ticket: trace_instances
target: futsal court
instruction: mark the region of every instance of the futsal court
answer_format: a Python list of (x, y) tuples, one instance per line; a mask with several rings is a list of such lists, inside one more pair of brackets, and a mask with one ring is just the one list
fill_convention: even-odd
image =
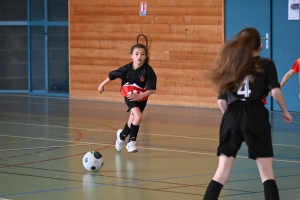
[[(137, 140), (138, 153), (128, 153), (125, 146), (121, 153), (115, 150), (116, 131), (123, 127), (128, 118), (127, 109), (125, 103), (110, 103), (98, 101), (76, 100), (64, 98), (0, 94), (0, 200), (92, 200), (96, 199), (115, 200), (197, 200), (202, 199), (208, 184), (212, 178), (217, 166), (218, 158), (215, 154), (218, 143), (218, 135), (219, 125), (222, 115), (218, 109), (211, 109), (147, 105)], [(274, 149), (274, 166), (276, 178), (282, 200), (300, 200), (300, 113), (291, 113), (294, 121), (290, 124), (284, 124), (280, 112), (270, 112)], [(228, 182), (224, 187), (219, 199), (224, 200), (257, 200), (264, 199), (263, 188), (255, 162), (247, 158), (247, 148), (243, 145), (236, 160)], [(104, 166), (97, 172), (89, 172), (82, 166), (82, 159), (85, 153), (92, 150), (98, 150), (104, 157)]]

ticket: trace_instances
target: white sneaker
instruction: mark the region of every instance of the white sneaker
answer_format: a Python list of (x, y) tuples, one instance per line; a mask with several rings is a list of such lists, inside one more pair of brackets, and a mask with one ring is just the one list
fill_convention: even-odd
[(136, 142), (135, 141), (131, 141), (127, 143), (126, 148), (129, 153), (134, 153), (138, 151), (136, 147)]
[(123, 147), (124, 141), (120, 139), (120, 134), (122, 131), (122, 129), (120, 129), (118, 130), (116, 136), (117, 134), (117, 139), (115, 145), (116, 150), (119, 152), (121, 151)]

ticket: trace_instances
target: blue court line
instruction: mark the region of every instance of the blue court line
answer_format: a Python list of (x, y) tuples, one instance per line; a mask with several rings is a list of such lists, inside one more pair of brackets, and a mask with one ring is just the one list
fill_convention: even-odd
[[(44, 190), (32, 191), (16, 193), (8, 194), (2, 194), (0, 195), (1, 197), (12, 196), (24, 195), (33, 194), (50, 192), (59, 191), (64, 191), (76, 189), (85, 188), (97, 187), (110, 186), (120, 186), (128, 184), (136, 183), (153, 181), (170, 179), (172, 178), (165, 178), (167, 179), (162, 179), (144, 180), (136, 180), (128, 182), (124, 182), (107, 184), (101, 184), (97, 183), (89, 182), (86, 184), (91, 184), (91, 186), (78, 186), (66, 188), (59, 188), (48, 190)], [(248, 194), (263, 193), (263, 191), (257, 191), (249, 192), (251, 191), (238, 190), (234, 189), (224, 188), (224, 190), (240, 192), (242, 192), (241, 194), (223, 195), (222, 196), (222, 197), (229, 196), (235, 196)], [(279, 190), (284, 190), (299, 189), (299, 187), (294, 187), (296, 188), (289, 188), (281, 189)], [(141, 189), (139, 188), (131, 187), (134, 189)], [(165, 192), (162, 190), (160, 190), (160, 192)], [(191, 177), (196, 177), (194, 176), (188, 176)], [(180, 178), (184, 178), (186, 177), (182, 177)], [(200, 175), (195, 175), (198, 176)]]
[[(258, 177), (256, 178), (249, 179), (245, 179), (237, 180), (227, 181), (227, 183), (234, 183), (239, 182), (250, 181), (254, 180), (252, 181), (256, 180), (260, 180), (262, 178)], [(292, 175), (278, 176), (274, 177), (277, 179), (281, 178), (294, 177), (300, 176), (300, 174), (295, 174), (297, 175), (291, 174)]]
[[(286, 166), (276, 167), (272, 168), (275, 170), (273, 171), (284, 169), (288, 169), (295, 168), (299, 169), (299, 164), (298, 164), (294, 166)], [(258, 172), (258, 170), (256, 167), (255, 169), (249, 170), (245, 170), (231, 171), (230, 173), (234, 174), (235, 173), (243, 173), (254, 172)]]
[[(296, 159), (291, 161), (298, 161), (300, 162), (300, 157), (296, 157), (295, 155), (295, 157), (289, 156), (282, 156), (282, 154), (280, 154), (276, 153), (273, 158), (274, 159), (280, 159), (278, 158), (283, 159)], [(248, 153), (244, 151), (248, 151), (246, 150), (240, 150), (237, 155), (238, 156), (248, 157)], [(298, 158), (299, 160), (297, 160)]]
[(277, 159), (295, 159), (292, 161), (299, 161), (300, 163), (300, 156), (295, 157), (297, 156), (293, 157), (294, 156), (287, 156), (280, 154), (279, 156), (278, 152), (275, 157), (272, 158)]
[[(78, 186), (66, 188), (59, 188), (48, 190), (44, 190), (32, 191), (15, 193), (7, 194), (0, 194), (0, 197), (13, 196), (24, 195), (41, 193), (59, 191), (63, 191), (76, 189), (83, 188), (97, 187), (112, 186), (120, 186), (128, 184), (144, 182), (158, 181), (176, 179), (181, 178), (179, 179), (186, 178), (194, 178), (198, 176), (211, 176), (214, 174), (199, 174), (197, 175), (185, 176), (155, 179), (145, 180), (133, 180), (131, 181), (107, 184), (96, 183), (92, 182), (87, 182), (87, 184), (94, 184), (90, 186)], [(224, 188), (226, 190), (236, 191), (240, 192), (244, 192), (243, 194), (261, 193), (259, 192), (252, 192), (240, 190), (236, 190)], [(258, 170), (239, 170), (231, 173), (241, 173), (257, 171)], [(244, 179), (243, 180), (229, 181), (227, 182), (231, 182), (248, 181)], [(45, 177), (39, 177), (42, 178), (50, 178), (59, 180), (59, 178)], [(237, 194), (233, 195), (225, 195), (228, 196), (243, 195), (241, 194)], [(83, 181), (77, 181), (83, 183), (85, 182)], [(32, 175), (25, 175), (26, 176), (34, 176)], [(125, 178), (123, 177), (115, 177), (118, 178)], [(6, 172), (0, 172), (1, 173), (8, 173)], [(286, 176), (279, 176), (282, 177), (288, 177)], [(284, 189), (288, 191), (288, 188)], [(159, 191), (163, 192), (163, 189)], [(294, 175), (288, 175), (291, 176), (296, 176)], [(24, 175), (24, 174), (18, 174), (20, 175)], [(10, 174), (14, 174), (16, 173), (12, 173)], [(253, 179), (249, 179), (247, 180), (251, 180)], [(135, 188), (138, 189), (140, 188)]]
[(281, 134), (287, 134), (285, 133), (289, 134), (293, 134), (298, 135), (299, 133), (299, 129), (297, 128), (293, 129), (279, 128), (277, 127), (271, 130), (273, 132), (271, 133), (272, 135), (276, 134), (280, 135)]
[[(264, 193), (264, 191), (252, 191), (254, 192), (246, 191), (242, 190), (232, 189), (227, 188), (228, 184), (227, 183), (234, 183), (248, 181), (260, 180), (260, 177), (251, 179), (246, 179), (231, 181), (227, 181), (227, 182), (224, 187), (223, 190), (239, 192), (243, 192), (242, 193), (236, 194), (232, 194), (222, 195), (222, 197), (233, 196), (245, 195), (249, 194)], [(283, 188), (285, 189), (280, 188), (279, 191), (290, 190), (299, 189), (300, 187), (295, 187), (291, 188)], [(276, 176), (276, 179), (278, 179), (280, 178), (294, 176), (292, 177), (299, 176), (300, 174), (295, 175), (291, 174), (293, 175), (283, 176)], [(263, 184), (261, 182), (261, 184), (263, 188)]]
[[(72, 174), (85, 175), (86, 173), (79, 172), (75, 172), (63, 170), (58, 170), (42, 168), (35, 167), (21, 166), (11, 166), (13, 167), (31, 169), (45, 171), (50, 171), (54, 172), (67, 173)], [(231, 174), (243, 173), (254, 172), (258, 172), (258, 170), (256, 167), (255, 169), (247, 170), (241, 170), (231, 171)], [(274, 167), (274, 171), (284, 169), (291, 169), (295, 168), (298, 169), (299, 167), (297, 164), (293, 166), (284, 166)], [(192, 178), (196, 176), (198, 177), (201, 176), (211, 176), (215, 174), (200, 174), (196, 175), (184, 176), (185, 179), (186, 178)], [(163, 178), (165, 179), (163, 180), (172, 179), (184, 178), (181, 175), (180, 177)], [(110, 177), (108, 176), (94, 174), (93, 175), (97, 176)], [(1, 164), (0, 162), (0, 166), (6, 166), (6, 164)], [(296, 174), (292, 176), (296, 176), (300, 175), (300, 174)], [(275, 176), (278, 177), (285, 177), (283, 176)], [(0, 173), (4, 173), (5, 172), (1, 172), (0, 170)], [(126, 178), (124, 177), (119, 177), (122, 178)], [(290, 176), (289, 174), (288, 176)], [(244, 178), (243, 180), (245, 180)]]
[[(285, 156), (282, 156), (282, 154), (279, 155), (277, 154), (272, 158), (276, 160), (277, 159), (295, 159), (290, 161), (296, 161), (300, 162), (300, 157)], [(239, 152), (237, 155), (237, 156), (241, 156), (246, 157), (248, 156), (248, 153)]]
[[(279, 159), (277, 158), (283, 159), (287, 158), (288, 159), (296, 159), (291, 161), (298, 161), (300, 162), (300, 156), (286, 156), (281, 153), (280, 154), (275, 152), (274, 155), (273, 159)], [(247, 148), (246, 146), (242, 148), (241, 148), (238, 153), (237, 156), (242, 156), (247, 157), (248, 155)], [(273, 145), (273, 149), (275, 148), (282, 147), (278, 145)], [(298, 147), (290, 147), (293, 148), (300, 148)], [(298, 158), (299, 160), (297, 160)], [(244, 149), (245, 148), (247, 149)]]
[[(170, 180), (186, 178), (194, 178), (198, 176), (212, 176), (212, 174), (200, 174), (196, 175), (184, 176), (177, 177), (161, 178), (157, 179), (143, 180), (133, 180), (124, 182), (120, 182), (108, 184), (92, 183), (94, 182), (87, 182), (87, 184), (94, 184), (90, 186), (77, 186), (66, 188), (59, 188), (48, 190), (44, 190), (32, 191), (15, 193), (7, 194), (1, 194), (0, 197), (13, 196), (24, 195), (41, 193), (59, 191), (63, 191), (76, 189), (83, 188), (97, 187), (112, 186), (119, 186), (131, 184), (136, 183), (146, 182), (150, 182), (166, 180)], [(38, 176), (41, 178), (50, 178), (59, 180), (59, 178), (48, 177), (44, 177)], [(18, 175), (33, 176), (33, 175), (18, 174)], [(7, 172), (0, 172), (1, 173), (9, 173)], [(118, 178), (125, 178), (123, 177), (115, 177)], [(85, 181), (78, 181), (82, 183)], [(10, 173), (13, 174), (17, 174), (15, 173)], [(163, 192), (162, 189), (161, 192)], [(140, 188), (135, 188), (138, 189)]]
[[(222, 197), (235, 196), (244, 195), (251, 194), (264, 193), (264, 191), (258, 191), (256, 192), (247, 192), (239, 194), (230, 194), (222, 195)], [(293, 187), (295, 188), (291, 188), (279, 189), (279, 193), (280, 191), (291, 190), (295, 190), (300, 188), (300, 187)]]
[[(104, 184), (89, 182), (87, 182), (87, 184), (91, 184), (91, 186), (77, 186), (66, 188), (59, 188), (48, 190), (44, 190), (32, 191), (15, 193), (7, 194), (0, 194), (0, 197), (14, 196), (23, 195), (33, 194), (49, 192), (60, 191), (64, 191), (76, 189), (87, 188), (95, 187), (114, 186), (119, 186), (131, 184), (136, 183), (145, 182), (149, 182), (154, 181), (172, 179), (170, 178), (165, 178), (167, 179), (161, 178), (163, 179), (140, 180), (135, 180), (128, 182), (120, 182), (108, 184)], [(133, 189), (140, 189), (138, 188), (134, 188), (133, 186)], [(165, 192), (162, 190), (160, 190), (160, 192)], [(84, 181), (80, 181), (83, 183), (84, 183)], [(192, 177), (194, 176), (189, 176)], [(184, 178), (186, 177), (181, 177)], [(164, 191), (167, 192), (169, 191)]]
[[(299, 159), (300, 159), (300, 157), (285, 156), (281, 156), (283, 155), (281, 154), (276, 153), (274, 156), (274, 159), (296, 159), (291, 161), (299, 161), (300, 163), (300, 160), (296, 160)], [(241, 156), (246, 157), (248, 156), (247, 149), (241, 149), (237, 155), (237, 156)], [(68, 137), (64, 135), (64, 136), (55, 135), (56, 138), (59, 139), (64, 139)], [(40, 134), (38, 133), (24, 133), (26, 134), (30, 134), (30, 136), (40, 136)], [(15, 132), (6, 131), (7, 135), (12, 135), (10, 134)], [(21, 136), (19, 137), (23, 137), (25, 136)], [(197, 150), (199, 149), (194, 149)], [(1, 134), (0, 136), (2, 136)], [(108, 139), (107, 141), (109, 141)], [(68, 142), (67, 140), (66, 142)], [(247, 148), (246, 146), (245, 148)], [(204, 150), (206, 150), (205, 148)]]

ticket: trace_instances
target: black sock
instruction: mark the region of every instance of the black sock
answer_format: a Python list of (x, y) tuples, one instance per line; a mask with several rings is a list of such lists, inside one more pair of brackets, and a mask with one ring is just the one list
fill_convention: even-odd
[(129, 129), (127, 122), (124, 127), (124, 128), (120, 134), (120, 138), (121, 140), (125, 140), (125, 138), (129, 135), (130, 131), (130, 127)]
[(130, 131), (130, 137), (128, 142), (132, 141), (136, 141), (136, 140), (138, 133), (139, 129), (139, 125), (135, 125), (131, 124)]
[(279, 200), (280, 198), (279, 199), (279, 194), (276, 182), (275, 180), (267, 180), (263, 183), (264, 189), (265, 200)]
[(219, 195), (221, 190), (223, 186), (223, 185), (218, 182), (217, 182), (213, 180), (212, 180), (208, 186), (205, 194), (203, 200), (218, 200)]

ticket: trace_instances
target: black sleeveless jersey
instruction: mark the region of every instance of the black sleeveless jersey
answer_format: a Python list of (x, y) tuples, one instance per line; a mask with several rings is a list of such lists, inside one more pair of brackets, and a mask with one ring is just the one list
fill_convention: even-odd
[(256, 57), (257, 61), (261, 67), (262, 71), (262, 72), (256, 74), (253, 82), (250, 82), (249, 78), (245, 77), (243, 84), (241, 86), (238, 91), (229, 91), (222, 93), (219, 94), (218, 99), (223, 99), (227, 100), (227, 105), (229, 105), (238, 100), (246, 101), (261, 100), (266, 98), (271, 90), (274, 88), (280, 88), (280, 83), (279, 85), (278, 78), (276, 68), (274, 62), (271, 60), (258, 57)]
[(133, 69), (132, 64), (134, 63), (130, 62), (132, 63), (126, 64), (127, 65), (121, 67), (116, 70), (110, 72), (109, 74), (109, 78), (110, 80), (114, 80), (118, 78), (122, 78), (121, 85), (122, 86), (126, 84), (135, 84), (141, 88), (148, 90), (156, 90), (156, 86), (157, 78), (155, 73), (152, 67), (147, 63), (146, 62), (141, 66), (135, 70)]

